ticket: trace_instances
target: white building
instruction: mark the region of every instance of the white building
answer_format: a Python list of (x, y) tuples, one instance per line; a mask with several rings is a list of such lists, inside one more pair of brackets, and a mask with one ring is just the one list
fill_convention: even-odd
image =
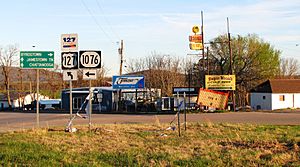
[[(22, 106), (31, 104), (36, 98), (36, 95), (38, 94), (34, 93), (28, 94), (24, 96), (22, 96), (17, 93), (12, 92), (10, 95), (11, 98), (12, 108), (21, 108)], [(1, 110), (9, 108), (8, 101), (8, 100), (5, 94), (1, 94), (0, 97), (0, 108)], [(44, 99), (50, 99), (48, 98), (50, 97), (39, 94), (39, 100)]]
[(259, 85), (253, 89), (251, 91), (250, 100), (251, 104), (251, 108), (254, 110), (274, 110), (278, 109), (295, 108), (300, 108), (300, 79), (270, 79)]

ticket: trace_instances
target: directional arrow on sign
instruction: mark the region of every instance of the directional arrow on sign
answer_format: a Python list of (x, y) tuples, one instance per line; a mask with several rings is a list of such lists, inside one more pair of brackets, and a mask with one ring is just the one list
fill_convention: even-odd
[(96, 74), (89, 71), (86, 73), (84, 74), (89, 77), (93, 75), (94, 75)]
[(83, 72), (84, 76), (83, 74), (83, 80), (96, 80), (97, 76), (96, 73), (97, 75), (97, 70), (91, 69), (87, 70), (83, 70)]
[(70, 76), (71, 80), (73, 80), (73, 76), (72, 72), (69, 71), (68, 73), (67, 71), (67, 75)]
[(66, 81), (74, 81), (78, 79), (78, 75), (77, 70), (64, 70), (63, 73), (63, 80)]

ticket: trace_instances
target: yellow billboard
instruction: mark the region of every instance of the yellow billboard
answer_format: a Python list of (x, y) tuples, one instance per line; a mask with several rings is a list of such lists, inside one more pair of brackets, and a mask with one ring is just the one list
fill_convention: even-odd
[(203, 44), (201, 43), (193, 43), (193, 42), (189, 44), (191, 50), (203, 50)]
[(236, 88), (236, 80), (235, 75), (205, 75), (205, 87), (206, 89), (217, 90), (235, 90)]

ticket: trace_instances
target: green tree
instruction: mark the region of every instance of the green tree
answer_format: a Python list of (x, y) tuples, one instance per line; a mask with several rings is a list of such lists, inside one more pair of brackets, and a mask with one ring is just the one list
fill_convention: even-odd
[[(232, 55), (232, 60), (233, 72), (236, 76), (237, 91), (240, 97), (239, 101), (246, 101), (247, 92), (255, 86), (261, 81), (275, 77), (278, 74), (280, 66), (280, 56), (281, 52), (273, 47), (270, 43), (265, 41), (257, 36), (258, 35), (250, 34), (246, 36), (242, 36), (232, 37), (231, 41)], [(209, 53), (208, 57), (210, 64), (210, 74), (225, 75), (230, 73), (230, 58), (228, 40), (227, 35), (221, 35), (214, 39), (210, 42)], [(205, 71), (199, 74), (204, 77)]]

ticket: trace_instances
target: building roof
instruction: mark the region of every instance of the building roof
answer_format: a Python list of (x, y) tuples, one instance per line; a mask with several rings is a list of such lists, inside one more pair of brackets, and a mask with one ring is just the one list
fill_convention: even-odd
[(300, 93), (300, 79), (270, 79), (266, 81), (257, 86), (251, 90), (251, 92), (264, 93)]

